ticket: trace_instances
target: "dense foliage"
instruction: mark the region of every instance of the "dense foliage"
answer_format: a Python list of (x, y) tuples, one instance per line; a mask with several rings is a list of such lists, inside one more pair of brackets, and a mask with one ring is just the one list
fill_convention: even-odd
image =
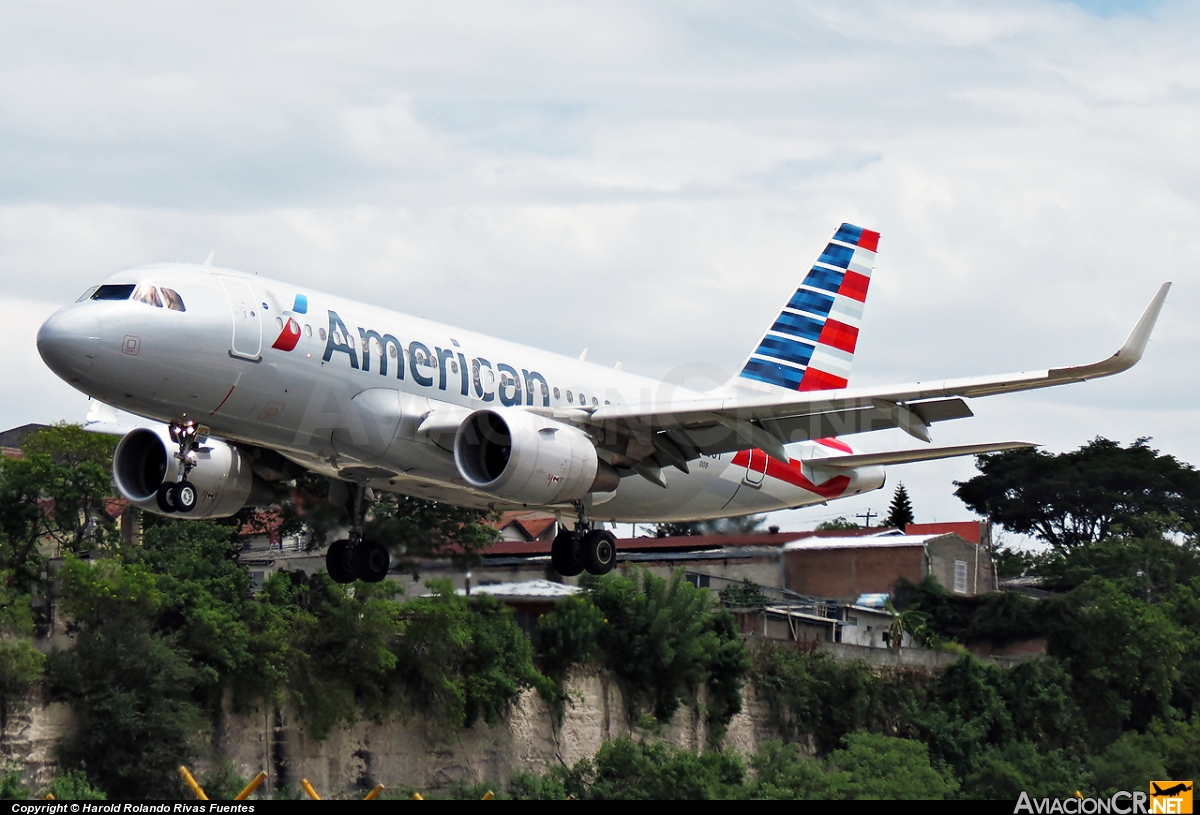
[(957, 484), (956, 494), (971, 509), (1015, 533), (1035, 535), (1059, 550), (1105, 540), (1116, 534), (1139, 537), (1172, 531), (1194, 534), (1200, 531), (1200, 472), (1168, 455), (1160, 454), (1148, 446), (1148, 439), (1140, 439), (1125, 448), (1110, 440), (1098, 438), (1076, 451), (1056, 455), (1033, 448), (1024, 448), (978, 457), (979, 476)]
[[(746, 680), (772, 712), (786, 743), (764, 744), (753, 756), (717, 749), (694, 753), (646, 739), (618, 740), (574, 765), (519, 776), (494, 788), (518, 798), (1008, 798), (1144, 788), (1147, 779), (1200, 777), (1200, 547), (1191, 535), (1191, 468), (1138, 443), (1127, 449), (1099, 439), (1075, 455), (984, 464), (974, 487), (991, 489), (1014, 473), (1042, 478), (1037, 488), (1006, 488), (980, 501), (1010, 530), (1025, 522), (1053, 546), (1045, 553), (1020, 557), (1020, 572), (1040, 579), (1044, 600), (1007, 592), (963, 599), (930, 580), (896, 591), (897, 623), (921, 643), (960, 651), (968, 644), (1046, 640), (1047, 656), (1002, 669), (965, 656), (945, 671), (883, 670), (782, 644), (748, 651), (717, 597), (675, 575), (668, 581), (638, 570), (583, 581), (586, 590), (543, 616), (530, 637), (518, 627), (511, 610), (486, 596), (465, 597), (435, 583), (425, 596), (403, 598), (395, 583), (336, 585), (326, 575), (279, 572), (253, 593), (234, 525), (164, 520), (148, 522), (141, 546), (122, 547), (103, 511), (104, 445), (59, 427), (29, 443), (25, 460), (0, 465), (0, 572), (0, 725), (36, 682), (73, 707), (79, 725), (60, 745), (63, 773), (50, 788), (58, 798), (164, 796), (179, 764), (207, 755), (199, 736), (219, 726), (227, 698), (239, 708), (290, 702), (314, 739), (362, 719), (379, 721), (421, 713), (449, 734), (460, 728), (499, 722), (522, 692), (535, 688), (563, 712), (571, 669), (594, 662), (612, 672), (625, 692), (627, 724), (653, 735), (683, 707), (703, 708), (713, 749), (741, 704)], [(479, 517), (389, 498), (376, 503), (373, 533), (388, 536), (401, 556), (440, 547), (466, 559), (487, 533), (469, 528)], [(51, 577), (60, 586), (59, 617), (70, 621), (71, 647), (43, 657), (29, 639), (40, 623), (35, 598), (48, 594)], [(766, 602), (758, 587), (743, 583), (721, 593), (723, 605), (742, 607)], [(0, 781), (0, 797), (33, 793), (10, 771)], [(205, 782), (224, 791), (242, 782), (225, 766)], [(47, 545), (64, 555), (61, 569), (49, 576), (44, 556)], [(1129, 465), (1123, 477), (1092, 470)], [(478, 798), (477, 784), (457, 791)]]

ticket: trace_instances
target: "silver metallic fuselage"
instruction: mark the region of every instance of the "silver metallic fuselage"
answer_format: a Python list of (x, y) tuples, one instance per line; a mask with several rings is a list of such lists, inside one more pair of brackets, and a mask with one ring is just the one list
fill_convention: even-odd
[[(599, 405), (681, 402), (704, 398), (705, 394), (369, 305), (233, 271), (183, 264), (145, 266), (115, 274), (106, 283), (169, 287), (180, 294), (187, 310), (178, 311), (132, 300), (109, 301), (84, 299), (53, 314), (38, 334), (38, 349), (49, 367), (75, 388), (109, 405), (161, 423), (189, 419), (209, 427), (214, 438), (277, 451), (298, 464), (329, 477), (365, 481), (373, 487), (466, 506), (508, 508), (515, 506), (467, 487), (459, 475), (450, 446), (456, 426), (473, 411), (486, 407), (554, 411), (563, 416)], [(793, 466), (770, 460), (760, 450), (701, 457), (687, 472), (669, 471), (666, 490), (637, 475), (624, 477), (615, 492), (592, 495), (592, 518), (619, 521), (699, 520), (803, 506), (882, 487), (882, 467), (864, 467), (830, 479), (800, 463), (826, 453), (816, 441), (789, 445)]]

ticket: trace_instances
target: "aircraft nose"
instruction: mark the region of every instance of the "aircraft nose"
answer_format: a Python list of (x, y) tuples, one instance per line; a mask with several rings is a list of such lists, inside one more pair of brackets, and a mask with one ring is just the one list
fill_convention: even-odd
[(44, 362), (58, 375), (65, 380), (70, 381), (77, 378), (78, 374), (92, 365), (100, 344), (99, 329), (99, 320), (85, 308), (69, 306), (51, 316), (40, 329), (37, 336), (37, 348)]

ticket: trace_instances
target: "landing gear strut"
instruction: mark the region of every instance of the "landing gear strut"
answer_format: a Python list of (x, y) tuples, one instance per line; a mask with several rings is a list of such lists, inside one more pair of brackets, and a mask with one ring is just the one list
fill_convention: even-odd
[(551, 549), (552, 566), (564, 577), (576, 576), (585, 570), (594, 575), (608, 574), (616, 564), (616, 537), (606, 529), (593, 529), (586, 515), (586, 511), (582, 502), (576, 502), (578, 517), (574, 530), (564, 530), (555, 537)]
[(189, 420), (184, 422), (174, 422), (169, 427), (170, 438), (179, 446), (175, 456), (179, 466), (179, 475), (175, 483), (161, 483), (156, 495), (156, 503), (162, 512), (179, 512), (188, 513), (195, 509), (199, 498), (197, 490), (187, 477), (197, 464), (197, 451), (203, 440), (207, 437), (208, 429)]
[(349, 538), (333, 541), (327, 552), (327, 571), (333, 581), (344, 584), (359, 580), (369, 583), (379, 582), (386, 578), (390, 567), (390, 554), (384, 544), (378, 541), (364, 539), (363, 529), (366, 510), (364, 504), (366, 486), (354, 483), (351, 487), (353, 494), (351, 509), (351, 530)]

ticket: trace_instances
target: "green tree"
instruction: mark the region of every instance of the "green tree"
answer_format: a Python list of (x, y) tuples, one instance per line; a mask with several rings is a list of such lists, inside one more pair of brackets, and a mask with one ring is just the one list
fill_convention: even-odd
[(1035, 535), (1060, 550), (1107, 539), (1119, 530), (1133, 536), (1152, 536), (1163, 531), (1200, 532), (1200, 474), (1189, 465), (1151, 449), (1145, 437), (1126, 447), (1099, 437), (1078, 450), (1057, 455), (1026, 448), (977, 457), (977, 467), (982, 474), (957, 485), (956, 495), (971, 509), (1015, 533)]
[(1057, 600), (1046, 611), (1050, 653), (1064, 661), (1072, 677), (1075, 698), (1088, 700), (1082, 707), (1089, 722), (1091, 738), (1101, 745), (1115, 740), (1125, 728), (1143, 729), (1155, 718), (1168, 718), (1169, 705), (1179, 670), (1185, 636), (1161, 608), (1125, 594), (1113, 583), (1100, 578), (1094, 578)]
[(105, 512), (105, 499), (113, 494), (111, 483), (111, 462), (116, 438), (88, 432), (76, 425), (61, 424), (41, 429), (29, 435), (22, 443), (22, 459), (0, 459), (0, 570), (12, 569), (21, 584), (27, 587), (37, 581), (42, 568), (38, 548), (42, 539), (49, 539), (70, 551), (77, 551), (87, 542), (106, 543), (113, 530), (112, 520)]
[(153, 574), (140, 565), (108, 560), (90, 564), (69, 557), (61, 572), (64, 609), (74, 621), (75, 644), (68, 650), (53, 652), (47, 660), (47, 679), (52, 696), (70, 704), (76, 716), (77, 728), (59, 744), (60, 761), (66, 770), (85, 768), (112, 798), (162, 798), (165, 792), (179, 792), (174, 769), (194, 754), (194, 739), (204, 719), (192, 695), (200, 680), (189, 659), (172, 639), (153, 630), (164, 601)]
[(852, 531), (860, 529), (858, 524), (841, 516), (834, 519), (823, 522), (816, 527), (816, 531)]
[(669, 522), (656, 525), (656, 537), (715, 535), (738, 535), (759, 532), (766, 516), (758, 515), (745, 516), (693, 522)]
[(983, 748), (974, 766), (964, 777), (962, 795), (966, 798), (980, 800), (1017, 800), (1023, 790), (1031, 799), (1044, 798), (1060, 799), (1070, 797), (1077, 791), (1092, 790), (1092, 776), (1078, 755), (1065, 750), (1043, 751), (1029, 741), (1015, 741), (1002, 745), (990, 745)]
[(582, 792), (584, 797), (594, 800), (717, 800), (738, 797), (745, 777), (745, 766), (735, 753), (708, 752), (699, 754), (654, 741), (636, 741), (623, 738), (603, 744), (593, 760), (584, 759), (572, 769), (573, 783), (568, 786)]
[(889, 509), (889, 513), (882, 521), (882, 525), (897, 528), (903, 531), (908, 525), (915, 522), (912, 506), (909, 496), (902, 482), (896, 487)]
[[(46, 792), (53, 795), (56, 800), (70, 801), (89, 800), (106, 800), (106, 794), (90, 782), (85, 772), (81, 770), (68, 770), (54, 779), (50, 784)], [(211, 787), (205, 787), (206, 791), (211, 792)]]
[(835, 797), (834, 789), (844, 789), (852, 782), (849, 773), (842, 771), (826, 771), (817, 760), (801, 756), (796, 745), (785, 745), (780, 742), (768, 742), (761, 745), (750, 760), (755, 773), (754, 781), (748, 787), (747, 798), (763, 800), (827, 800)]
[(866, 799), (893, 800), (941, 800), (952, 797), (958, 789), (958, 782), (931, 766), (927, 748), (919, 742), (857, 731), (846, 738), (846, 747), (832, 752), (829, 757), (830, 767), (847, 775), (846, 779), (832, 785), (833, 797), (861, 800)]
[(711, 593), (688, 584), (682, 570), (676, 570), (669, 582), (643, 571), (633, 571), (631, 579), (614, 574), (584, 580), (592, 599), (604, 615), (605, 623), (598, 638), (606, 663), (618, 677), (624, 690), (630, 722), (636, 720), (640, 708), (649, 707), (660, 721), (670, 720), (684, 698), (694, 698), (698, 686), (707, 683), (711, 705), (710, 718), (719, 730), (741, 709), (740, 686), (749, 666), (743, 645), (728, 613), (713, 608)]

